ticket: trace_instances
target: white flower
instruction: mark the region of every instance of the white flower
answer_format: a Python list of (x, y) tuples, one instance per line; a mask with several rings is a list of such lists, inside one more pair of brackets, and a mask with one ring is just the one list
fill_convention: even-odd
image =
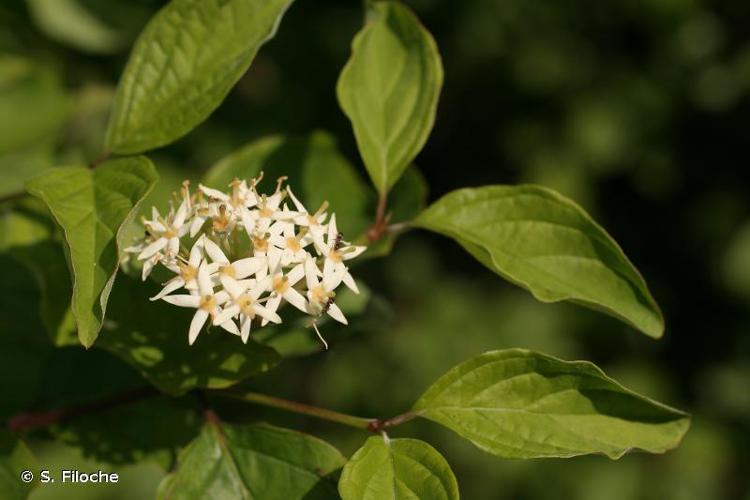
[(320, 243), (320, 253), (325, 257), (323, 273), (328, 274), (336, 273), (341, 275), (341, 279), (346, 286), (356, 293), (359, 293), (356, 283), (343, 262), (355, 258), (363, 253), (367, 248), (363, 246), (354, 246), (342, 240), (343, 236), (338, 232), (336, 222), (335, 214), (332, 214), (328, 227), (326, 243)]
[(169, 281), (159, 293), (150, 299), (153, 301), (158, 300), (178, 289), (184, 287), (189, 290), (196, 290), (198, 286), (197, 278), (198, 274), (198, 270), (203, 260), (204, 238), (202, 235), (192, 247), (189, 260), (186, 262), (180, 262), (177, 264), (179, 273), (176, 277)]
[[(190, 324), (188, 339), (190, 346), (194, 343), (209, 316), (215, 316), (219, 314), (221, 310), (219, 306), (229, 299), (228, 293), (224, 291), (214, 294), (214, 292), (207, 266), (203, 263), (198, 270), (198, 294), (182, 295), (168, 295), (162, 298), (165, 301), (178, 306), (185, 307), (196, 308), (197, 310)], [(232, 321), (227, 321), (220, 324), (221, 327), (234, 334), (239, 334), (237, 327)]]
[[(208, 320), (248, 342), (253, 321), (259, 321), (261, 325), (283, 322), (278, 312), (284, 301), (313, 318), (312, 325), (323, 343), (327, 345), (317, 328), (316, 319), (325, 314), (344, 324), (348, 322), (335, 302), (335, 290), (342, 282), (357, 293), (357, 286), (345, 262), (360, 255), (365, 248), (344, 241), (337, 229), (336, 217), (333, 213), (326, 224), (328, 203), (324, 203), (311, 215), (289, 188), (282, 188), (285, 178), (279, 178), (275, 191), (269, 196), (258, 193), (257, 186), (263, 174), (251, 181), (233, 180), (229, 194), (203, 185), (191, 195), (187, 181), (182, 185), (180, 205), (163, 217), (155, 207), (150, 220), (143, 220), (146, 236), (125, 251), (143, 263), (142, 276), (144, 280), (159, 263), (175, 274), (151, 300), (162, 300), (170, 304), (196, 309), (189, 327), (188, 342), (193, 344)], [(291, 209), (285, 202), (286, 197), (294, 205)]]
[[(275, 272), (271, 277), (270, 286), (271, 295), (266, 304), (266, 308), (273, 313), (277, 310), (281, 302), (282, 298), (295, 307), (303, 312), (307, 312), (308, 308), (306, 300), (294, 287), (305, 275), (305, 271), (303, 265), (299, 264), (285, 275), (282, 271)], [(265, 325), (268, 321), (264, 319), (261, 325)]]
[(188, 213), (187, 201), (183, 200), (176, 213), (169, 215), (166, 220), (161, 217), (155, 206), (152, 210), (152, 220), (145, 220), (144, 224), (152, 236), (153, 242), (147, 245), (138, 256), (138, 259), (144, 260), (166, 249), (163, 253), (167, 256), (172, 257), (178, 254), (180, 247), (180, 238), (188, 232), (189, 226), (185, 224)]
[(334, 290), (341, 281), (341, 274), (330, 268), (327, 273), (324, 268), (322, 281), (318, 279), (319, 271), (313, 258), (309, 256), (305, 263), (305, 276), (308, 290), (307, 292), (310, 308), (309, 313), (315, 316), (319, 316), (326, 313), (335, 320), (343, 324), (348, 324), (347, 320), (338, 306), (334, 303), (335, 294)]
[(257, 284), (253, 287), (247, 288), (241, 285), (241, 283), (226, 275), (222, 280), (225, 289), (229, 294), (231, 298), (231, 305), (225, 307), (223, 311), (214, 318), (214, 324), (221, 324), (235, 317), (239, 316), (240, 324), (240, 335), (244, 343), (248, 342), (252, 321), (256, 316), (260, 316), (263, 320), (275, 323), (281, 323), (281, 319), (279, 315), (258, 303), (259, 297), (268, 290), (266, 284)]

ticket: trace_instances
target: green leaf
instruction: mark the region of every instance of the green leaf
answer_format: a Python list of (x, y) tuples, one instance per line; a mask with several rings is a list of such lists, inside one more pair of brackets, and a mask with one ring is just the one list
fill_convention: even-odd
[(337, 214), (337, 223), (345, 235), (355, 236), (365, 229), (369, 221), (368, 208), (373, 195), (348, 160), (338, 151), (335, 140), (330, 134), (318, 131), (305, 138), (288, 138), (278, 135), (265, 137), (250, 143), (216, 163), (205, 175), (204, 184), (223, 190), (234, 178), (247, 179), (257, 176), (263, 170), (266, 185), (272, 185), (278, 177), (289, 176), (288, 185), (312, 213), (326, 200), (330, 202), (330, 210)]
[(109, 53), (117, 50), (123, 43), (116, 31), (106, 25), (88, 11), (76, 0), (26, 0), (33, 19), (38, 28), (52, 39), (89, 53)]
[(412, 439), (396, 439), (388, 440), (381, 437), (370, 437), (354, 455), (343, 469), (339, 484), (339, 492), (343, 500), (399, 500), (404, 499), (446, 500), (459, 498), (458, 485), (449, 465), (439, 452), (423, 441)]
[(0, 247), (18, 261), (25, 265), (33, 274), (41, 293), (39, 308), (40, 317), (53, 343), (58, 346), (78, 343), (75, 324), (70, 307), (70, 301), (63, 298), (72, 296), (72, 286), (68, 268), (64, 255), (62, 243), (46, 208), (37, 199), (26, 199), (14, 206), (14, 210), (2, 215), (0, 219)]
[(7, 500), (23, 500), (27, 498), (31, 491), (39, 481), (35, 477), (31, 483), (26, 483), (21, 480), (21, 471), (29, 471), (36, 475), (39, 469), (39, 464), (26, 445), (20, 440), (5, 432), (0, 432), (0, 498)]
[[(55, 440), (81, 449), (86, 457), (112, 464), (128, 464), (148, 460), (156, 463), (166, 470), (171, 466), (178, 450), (191, 441), (200, 429), (201, 415), (185, 403), (165, 398), (155, 398), (123, 405), (66, 421), (49, 428)], [(186, 401), (194, 406), (193, 401)]]
[(44, 382), (42, 371), (52, 347), (44, 334), (37, 307), (39, 298), (34, 279), (26, 268), (18, 263), (6, 253), (0, 253), (0, 266), (4, 271), (0, 286), (0, 340), (2, 344), (0, 351), (0, 378), (3, 382), (0, 392), (0, 420), (4, 420), (20, 410), (26, 409), (35, 401), (38, 389)]
[(340, 105), (352, 124), (362, 159), (378, 191), (382, 194), (388, 192), (423, 147), (434, 123), (439, 95), (443, 80), (443, 71), (439, 53), (434, 39), (409, 9), (398, 2), (375, 2), (371, 4), (366, 25), (354, 38), (351, 57), (342, 71), (337, 86), (337, 94)]
[(332, 446), (316, 438), (301, 433), (266, 425), (254, 425), (238, 426), (208, 422), (200, 435), (179, 455), (177, 471), (164, 479), (157, 493), (157, 499), (232, 498), (274, 500), (306, 500), (335, 498), (335, 483), (326, 477), (340, 468), (346, 459)]
[(83, 167), (63, 167), (54, 169), (27, 182), (27, 191), (45, 203), (64, 233), (66, 255), (71, 266), (73, 283), (72, 311), (76, 321), (79, 339), (84, 346), (89, 347), (94, 343), (101, 328), (109, 295), (119, 263), (119, 248), (121, 244), (121, 229), (134, 214), (138, 204), (148, 193), (158, 179), (158, 175), (150, 161), (144, 156), (107, 161), (94, 170)]
[(458, 365), (435, 382), (413, 406), (417, 414), (446, 426), (485, 451), (504, 458), (569, 457), (600, 452), (615, 460), (633, 448), (653, 453), (662, 453), (677, 446), (688, 429), (690, 420), (686, 414), (649, 399), (625, 388), (607, 376), (593, 364), (581, 361), (569, 362), (521, 348), (489, 352)]
[[(50, 68), (29, 60), (15, 56), (0, 54), (0, 121), (0, 153), (5, 153), (38, 145), (42, 141), (46, 141), (55, 136), (67, 116), (69, 104), (58, 75)], [(3, 181), (3, 191), (9, 189)]]
[(618, 318), (654, 338), (662, 337), (664, 326), (663, 316), (641, 276), (614, 240), (577, 204), (550, 189), (534, 185), (504, 186), (497, 185), (451, 192), (434, 203), (415, 220), (415, 225), (452, 237), (484, 265), (510, 281), (528, 290), (539, 300), (546, 302), (569, 300)]
[(113, 291), (107, 325), (103, 330), (97, 345), (115, 354), (133, 366), (147, 379), (160, 390), (175, 396), (180, 395), (194, 388), (226, 388), (250, 376), (272, 369), (280, 360), (278, 353), (271, 348), (254, 343), (243, 344), (239, 338), (217, 328), (202, 333), (193, 347), (188, 344), (187, 332), (191, 318), (191, 311), (161, 301), (151, 302), (148, 297), (155, 295), (162, 287), (150, 281), (142, 282), (123, 274)]
[(233, 86), (247, 70), (261, 45), (273, 36), (281, 19), (292, 0), (173, 0), (154, 16), (136, 42), (118, 88), (107, 136), (107, 148), (114, 153), (138, 153), (171, 143), (186, 134), (210, 115), (220, 104)]

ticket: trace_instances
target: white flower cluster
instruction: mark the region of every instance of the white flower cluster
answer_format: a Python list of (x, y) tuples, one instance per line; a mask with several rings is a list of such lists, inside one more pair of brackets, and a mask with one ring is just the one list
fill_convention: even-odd
[[(189, 328), (189, 344), (193, 344), (207, 321), (241, 337), (244, 343), (248, 341), (252, 322), (257, 319), (263, 327), (268, 323), (282, 323), (277, 311), (284, 301), (313, 317), (312, 326), (327, 348), (314, 320), (324, 314), (346, 325), (347, 320), (335, 302), (335, 289), (342, 283), (356, 293), (360, 293), (344, 262), (361, 254), (366, 248), (345, 243), (337, 229), (335, 214), (327, 215), (327, 202), (311, 215), (288, 187), (283, 187), (285, 177), (278, 180), (275, 192), (269, 196), (258, 193), (256, 187), (263, 174), (249, 183), (235, 179), (230, 185), (231, 192), (227, 193), (201, 185), (192, 195), (187, 180), (182, 185), (181, 194), (164, 217), (153, 207), (151, 220), (142, 219), (146, 234), (142, 241), (126, 250), (143, 263), (142, 278), (146, 279), (156, 265), (161, 264), (175, 274), (152, 300), (162, 300), (178, 306), (197, 309)], [(287, 196), (294, 206), (290, 209), (286, 202)]]

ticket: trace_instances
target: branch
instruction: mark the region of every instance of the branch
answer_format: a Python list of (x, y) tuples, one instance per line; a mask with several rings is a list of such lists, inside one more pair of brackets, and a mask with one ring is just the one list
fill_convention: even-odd
[(11, 202), (19, 200), (28, 195), (28, 193), (24, 191), (19, 191), (21, 192), (17, 192), (13, 193), (0, 197), (0, 204), (8, 202)]
[(386, 420), (358, 417), (330, 410), (312, 406), (272, 396), (253, 392), (240, 393), (231, 391), (217, 391), (216, 394), (247, 402), (254, 403), (266, 406), (333, 422), (375, 433), (381, 433), (384, 429), (397, 426), (416, 417), (418, 413), (410, 412)]
[(388, 226), (391, 216), (391, 214), (386, 215), (387, 205), (387, 194), (381, 194), (378, 201), (375, 220), (367, 230), (366, 233), (368, 240), (373, 243), (381, 239), (387, 231)]
[(157, 390), (151, 387), (145, 387), (124, 392), (105, 399), (68, 408), (34, 413), (20, 413), (12, 417), (7, 424), (7, 428), (12, 432), (20, 432), (40, 427), (45, 427), (65, 421), (106, 411), (120, 406), (129, 404), (154, 397), (160, 394)]

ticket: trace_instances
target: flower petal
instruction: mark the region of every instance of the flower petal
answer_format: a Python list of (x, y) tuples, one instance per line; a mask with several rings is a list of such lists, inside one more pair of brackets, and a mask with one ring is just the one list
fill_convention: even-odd
[(197, 295), (168, 295), (161, 298), (166, 302), (170, 303), (177, 306), (184, 307), (198, 308), (200, 304), (200, 297)]
[(333, 302), (328, 308), (327, 313), (330, 317), (339, 322), (345, 325), (349, 324), (340, 308)]
[(182, 278), (178, 277), (169, 281), (163, 289), (156, 295), (150, 298), (149, 300), (154, 301), (158, 300), (170, 293), (180, 288), (185, 285), (185, 281)]
[(215, 242), (208, 238), (204, 238), (204, 242), (203, 244), (206, 252), (211, 259), (215, 263), (229, 264), (229, 260), (220, 248)]
[(307, 312), (307, 302), (305, 298), (295, 289), (290, 287), (282, 294), (283, 298), (289, 303), (298, 309), (304, 312)]
[(262, 264), (261, 259), (256, 257), (250, 257), (248, 258), (240, 259), (231, 264), (231, 265), (235, 272), (236, 279), (243, 279), (248, 277), (255, 273)]
[(167, 246), (168, 242), (167, 238), (161, 237), (155, 241), (144, 248), (144, 250), (137, 256), (138, 260), (143, 260), (148, 259)]
[(189, 344), (193, 345), (199, 334), (209, 315), (208, 312), (202, 309), (198, 309), (192, 319), (189, 330)]
[(213, 319), (213, 324), (218, 325), (222, 324), (230, 320), (236, 316), (240, 313), (240, 307), (236, 304), (222, 310), (219, 314), (215, 315)]

